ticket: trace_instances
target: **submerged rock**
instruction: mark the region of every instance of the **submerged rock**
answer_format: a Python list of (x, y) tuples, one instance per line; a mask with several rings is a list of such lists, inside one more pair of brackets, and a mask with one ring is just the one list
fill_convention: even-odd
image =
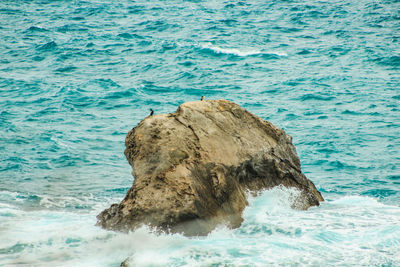
[(242, 219), (241, 214), (247, 204), (246, 195), (248, 191), (255, 193), (279, 185), (298, 188), (301, 193), (294, 203), (294, 208), (305, 209), (318, 204), (323, 198), (314, 185), (301, 171), (300, 162), (290, 136), (269, 122), (254, 115), (232, 102), (225, 100), (209, 100), (203, 101), (189, 102), (182, 104), (175, 113), (151, 116), (147, 117), (128, 133), (125, 142), (125, 155), (133, 169), (134, 183), (120, 204), (115, 204), (98, 215), (98, 225), (106, 229), (125, 231), (132, 230), (141, 225), (146, 224), (166, 231), (181, 232), (187, 235), (201, 235), (206, 234), (215, 228), (217, 224), (225, 224), (232, 228), (240, 226)]

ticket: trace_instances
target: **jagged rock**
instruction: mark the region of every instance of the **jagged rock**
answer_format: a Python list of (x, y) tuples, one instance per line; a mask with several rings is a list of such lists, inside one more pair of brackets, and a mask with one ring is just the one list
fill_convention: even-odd
[(125, 155), (133, 169), (134, 183), (120, 204), (115, 204), (98, 215), (98, 225), (104, 228), (122, 231), (132, 230), (143, 224), (174, 232), (182, 232), (187, 235), (201, 235), (210, 232), (218, 224), (224, 223), (230, 227), (239, 227), (242, 221), (241, 214), (247, 204), (246, 191), (254, 192), (280, 185), (297, 188), (302, 192), (294, 204), (294, 208), (306, 209), (323, 201), (322, 195), (318, 192), (313, 183), (302, 174), (299, 160), (291, 137), (271, 123), (254, 115), (232, 102), (225, 100), (208, 100), (204, 101), (189, 102), (182, 104), (175, 113), (155, 115), (147, 117), (128, 133), (125, 142), (126, 147)]

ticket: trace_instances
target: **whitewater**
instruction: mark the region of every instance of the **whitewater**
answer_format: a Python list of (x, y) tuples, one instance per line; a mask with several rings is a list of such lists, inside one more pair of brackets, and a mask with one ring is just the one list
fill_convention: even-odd
[[(126, 259), (133, 266), (400, 266), (400, 2), (392, 0), (330, 1), (179, 1), (39, 0), (35, 1), (0, 1), (0, 266), (118, 266)], [(131, 169), (123, 154), (125, 135), (154, 109), (157, 114), (174, 112), (181, 103), (200, 99), (203, 95), (208, 99), (228, 99), (282, 128), (292, 136), (305, 174), (326, 198), (320, 206), (301, 211), (290, 208), (297, 191), (280, 187), (261, 192), (258, 196), (249, 196), (249, 206), (245, 209), (243, 225), (235, 230), (221, 225), (207, 236), (199, 237), (156, 233), (145, 226), (128, 234), (107, 231), (95, 226), (97, 214), (114, 203), (119, 203), (132, 184)]]

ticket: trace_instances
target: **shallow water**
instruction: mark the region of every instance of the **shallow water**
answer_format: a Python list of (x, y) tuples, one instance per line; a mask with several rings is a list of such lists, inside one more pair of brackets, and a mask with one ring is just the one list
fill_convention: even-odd
[[(116, 266), (127, 257), (138, 265), (252, 265), (334, 266), (339, 265), (400, 266), (400, 233), (400, 44), (400, 1), (234, 1), (228, 2), (202, 1), (85, 1), (42, 1), (0, 1), (0, 265), (43, 266)], [(251, 200), (242, 227), (231, 231), (222, 227), (204, 238), (188, 238), (178, 235), (157, 235), (144, 228), (128, 235), (104, 231), (94, 226), (97, 214), (112, 203), (121, 201), (132, 182), (130, 167), (123, 155), (125, 134), (153, 109), (158, 113), (174, 112), (180, 103), (199, 99), (203, 95), (208, 99), (224, 98), (236, 102), (255, 114), (272, 122), (292, 136), (302, 163), (302, 169), (328, 200), (320, 206), (304, 212), (289, 210), (290, 191), (278, 189), (270, 190)]]

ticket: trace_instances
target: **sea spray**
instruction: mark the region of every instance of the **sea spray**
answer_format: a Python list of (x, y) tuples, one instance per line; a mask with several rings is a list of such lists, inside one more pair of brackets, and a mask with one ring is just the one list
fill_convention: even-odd
[(246, 265), (257, 266), (274, 265), (279, 261), (279, 265), (326, 265), (331, 266), (342, 265), (346, 266), (363, 265), (375, 265), (381, 262), (395, 266), (400, 264), (400, 258), (395, 254), (399, 247), (400, 229), (397, 222), (400, 217), (400, 208), (382, 204), (371, 198), (347, 196), (335, 201), (327, 201), (320, 206), (311, 208), (307, 211), (299, 211), (291, 208), (293, 201), (293, 196), (299, 194), (297, 190), (281, 188), (275, 188), (265, 191), (256, 197), (249, 196), (249, 204), (244, 213), (244, 221), (241, 227), (233, 230), (227, 228), (222, 225), (206, 237), (189, 238), (178, 235), (162, 235), (156, 238), (146, 245), (146, 253), (141, 249), (135, 251), (128, 261), (134, 266), (161, 266), (166, 265), (177, 266), (192, 265), (196, 266), (223, 265), (232, 265), (239, 266)]

